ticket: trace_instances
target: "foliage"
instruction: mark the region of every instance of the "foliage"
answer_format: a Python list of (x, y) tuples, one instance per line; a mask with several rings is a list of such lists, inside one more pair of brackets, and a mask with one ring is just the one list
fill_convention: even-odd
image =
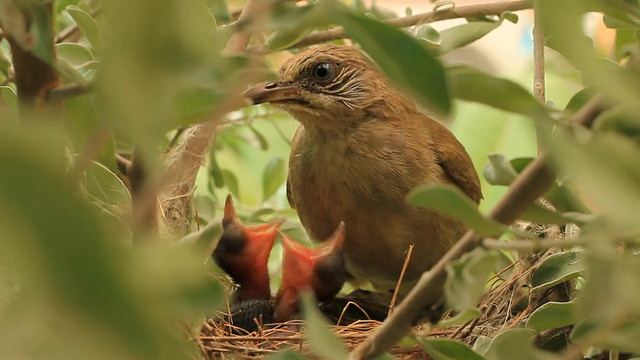
[[(0, 82), (0, 335), (0, 358), (194, 358), (200, 352), (194, 339), (203, 320), (224, 305), (226, 293), (208, 256), (220, 232), (222, 200), (230, 192), (237, 200), (239, 216), (247, 222), (262, 222), (279, 217), (288, 218), (281, 230), (302, 241), (306, 235), (285, 197), (286, 161), (297, 123), (269, 106), (243, 107), (239, 94), (249, 83), (273, 78), (279, 64), (311, 33), (342, 25), (348, 38), (326, 39), (335, 43), (352, 43), (364, 50), (386, 74), (430, 112), (455, 119), (451, 127), (468, 150), (483, 179), (485, 199), (479, 210), (454, 187), (422, 186), (408, 195), (408, 202), (454, 215), (482, 235), (505, 239), (501, 251), (481, 247), (449, 266), (445, 303), (458, 314), (438, 326), (466, 324), (483, 315), (477, 306), (502, 258), (524, 263), (524, 252), (509, 251), (515, 236), (536, 249), (542, 245), (538, 235), (494, 222), (486, 215), (537, 155), (538, 146), (546, 152), (556, 174), (555, 185), (543, 198), (552, 210), (534, 204), (519, 218), (579, 230), (562, 235), (571, 245), (556, 241), (557, 253), (540, 262), (526, 284), (517, 285), (528, 294), (527, 317), (520, 328), (494, 332), (489, 339), (479, 338), (473, 348), (459, 341), (415, 336), (418, 343), (435, 359), (473, 358), (482, 359), (552, 359), (593, 348), (640, 353), (638, 330), (640, 284), (638, 251), (640, 200), (640, 89), (639, 64), (640, 4), (636, 0), (534, 1), (546, 32), (546, 45), (556, 51), (548, 56), (549, 102), (543, 103), (515, 79), (497, 76), (467, 66), (449, 66), (438, 58), (478, 40), (510, 22), (520, 21), (514, 12), (467, 18), (465, 23), (440, 31), (425, 22), (399, 28), (381, 20), (394, 18), (389, 10), (360, 2), (317, 1), (300, 7), (288, 1), (265, 7), (261, 16), (235, 22), (234, 11), (243, 7), (242, 1), (200, 0), (127, 1), (123, 0), (0, 1)], [(176, 174), (165, 174), (166, 163), (190, 135), (186, 128), (223, 118), (195, 180), (194, 215), (186, 219), (187, 233), (161, 232), (142, 221), (145, 195), (151, 204)], [(7, 41), (8, 36), (60, 76), (62, 90), (40, 89), (41, 102), (26, 104), (16, 90), (19, 64)], [(327, 358), (343, 358), (346, 352), (328, 330), (309, 298), (303, 308), (312, 325), (306, 330), (315, 353)], [(611, 48), (598, 48), (585, 34), (581, 21), (586, 13), (602, 13), (607, 30), (616, 37)], [(549, 330), (569, 327), (571, 340), (554, 354), (537, 349), (535, 340)], [(136, 193), (121, 166), (133, 156), (144, 164), (145, 182), (152, 195)], [(571, 121), (582, 114), (581, 107), (601, 95), (607, 105), (589, 128)], [(255, 34), (248, 51), (235, 54), (223, 50), (232, 35), (244, 32)], [(564, 301), (540, 301), (558, 285), (571, 289)], [(279, 244), (269, 263), (274, 285), (278, 285)], [(301, 358), (299, 354), (284, 352), (274, 358)]]

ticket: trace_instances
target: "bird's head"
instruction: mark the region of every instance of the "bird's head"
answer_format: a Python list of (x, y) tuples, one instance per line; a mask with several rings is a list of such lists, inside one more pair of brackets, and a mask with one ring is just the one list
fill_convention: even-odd
[(248, 226), (242, 223), (237, 216), (230, 194), (226, 200), (222, 223), (223, 233), (212, 255), (217, 264), (232, 278), (239, 287), (235, 295), (237, 301), (252, 299), (269, 299), (271, 296), (269, 284), (268, 265), (268, 258), (278, 233), (278, 229), (284, 221), (278, 220), (264, 224)]
[(290, 319), (296, 314), (301, 293), (306, 290), (311, 291), (319, 301), (327, 301), (332, 299), (340, 290), (346, 280), (346, 270), (342, 251), (345, 237), (345, 224), (341, 222), (335, 232), (324, 243), (320, 248), (307, 248), (282, 234), (284, 251), (282, 270), (282, 280), (280, 290), (276, 296), (275, 321), (285, 321)]
[(386, 101), (382, 97), (391, 86), (387, 79), (378, 72), (372, 63), (353, 47), (346, 46), (326, 45), (304, 51), (288, 59), (282, 66), (279, 72), (279, 77), (276, 81), (258, 84), (247, 90), (243, 95), (255, 104), (268, 102), (285, 110), (307, 127), (333, 129), (350, 126), (363, 119), (374, 104), (381, 104)]

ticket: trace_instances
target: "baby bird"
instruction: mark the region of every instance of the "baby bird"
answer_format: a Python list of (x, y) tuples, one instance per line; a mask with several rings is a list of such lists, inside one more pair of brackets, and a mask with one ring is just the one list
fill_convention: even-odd
[(312, 239), (317, 242), (329, 238), (340, 222), (346, 223), (343, 251), (349, 279), (357, 284), (369, 282), (379, 291), (389, 291), (395, 287), (409, 246), (415, 245), (404, 279), (401, 293), (406, 293), (426, 270), (430, 269), (467, 230), (461, 222), (447, 215), (408, 204), (404, 199), (414, 187), (426, 184), (454, 184), (477, 204), (482, 198), (479, 179), (469, 156), (462, 145), (446, 127), (417, 110), (416, 105), (355, 48), (347, 46), (326, 45), (301, 52), (287, 60), (280, 68), (278, 81), (255, 85), (243, 94), (255, 104), (268, 102), (285, 110), (301, 123), (292, 141), (287, 188), (289, 203), (297, 211), (303, 225)]
[(282, 280), (280, 290), (276, 296), (274, 317), (276, 321), (282, 322), (293, 318), (299, 309), (300, 292), (307, 290), (312, 292), (319, 302), (324, 302), (333, 299), (340, 290), (346, 279), (346, 273), (342, 251), (345, 235), (345, 223), (341, 223), (332, 235), (323, 242), (323, 246), (317, 249), (307, 248), (282, 234), (284, 251), (282, 267)]
[(249, 226), (244, 225), (237, 217), (230, 194), (226, 199), (222, 223), (223, 233), (213, 253), (214, 260), (233, 280), (238, 287), (234, 295), (234, 302), (240, 302), (245, 300), (256, 299), (269, 300), (271, 296), (268, 269), (268, 258), (278, 233), (278, 229), (284, 221), (274, 221), (264, 224)]

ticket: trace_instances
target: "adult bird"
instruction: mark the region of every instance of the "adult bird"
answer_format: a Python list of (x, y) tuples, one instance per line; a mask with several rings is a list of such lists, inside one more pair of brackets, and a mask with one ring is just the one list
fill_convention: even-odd
[(317, 241), (328, 238), (340, 222), (346, 222), (346, 231), (343, 250), (349, 278), (356, 283), (370, 282), (377, 291), (394, 290), (410, 244), (415, 246), (404, 277), (401, 293), (406, 293), (426, 270), (432, 267), (466, 230), (465, 226), (451, 216), (411, 205), (405, 201), (406, 195), (417, 186), (427, 184), (451, 184), (457, 186), (477, 205), (482, 197), (479, 180), (470, 158), (463, 146), (445, 126), (418, 111), (413, 101), (391, 83), (372, 63), (353, 47), (328, 45), (304, 51), (288, 59), (281, 67), (277, 81), (255, 85), (243, 94), (255, 104), (268, 102), (286, 111), (301, 123), (294, 137), (289, 162), (287, 192), (290, 205), (296, 209), (303, 225), (312, 239)]

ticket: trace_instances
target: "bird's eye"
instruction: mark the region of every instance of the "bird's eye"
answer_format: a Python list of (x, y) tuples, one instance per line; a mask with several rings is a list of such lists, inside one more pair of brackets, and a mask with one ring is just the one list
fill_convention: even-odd
[(312, 74), (315, 81), (321, 82), (325, 82), (330, 79), (331, 79), (334, 73), (334, 69), (331, 63), (325, 62), (321, 62), (313, 67)]

